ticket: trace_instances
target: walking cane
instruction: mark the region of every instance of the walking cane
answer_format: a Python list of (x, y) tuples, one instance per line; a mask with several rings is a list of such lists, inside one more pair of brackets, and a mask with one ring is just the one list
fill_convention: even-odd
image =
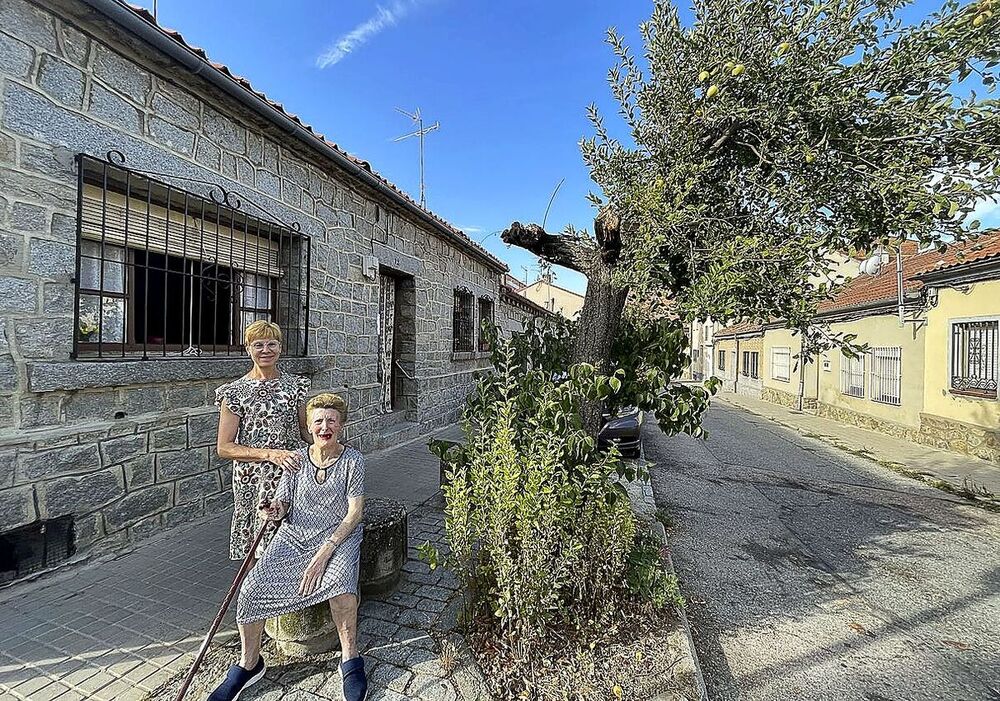
[(218, 612), (203, 642), (195, 660), (176, 696), (174, 701), (182, 701), (198, 670), (207, 652), (210, 642), (218, 629), (232, 600), (238, 591), (242, 582), (252, 565), (256, 551), (270, 522), (265, 520), (257, 534)]

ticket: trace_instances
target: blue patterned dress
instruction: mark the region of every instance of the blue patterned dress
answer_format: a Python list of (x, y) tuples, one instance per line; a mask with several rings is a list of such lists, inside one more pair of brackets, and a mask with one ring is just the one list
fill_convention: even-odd
[(308, 449), (302, 449), (303, 467), (296, 473), (282, 475), (274, 499), (288, 503), (288, 512), (271, 542), (243, 583), (237, 603), (237, 622), (241, 624), (262, 620), (296, 611), (345, 593), (358, 594), (360, 551), (364, 528), (360, 522), (351, 534), (335, 550), (315, 591), (309, 596), (299, 596), (298, 591), (304, 571), (325, 540), (338, 528), (348, 513), (348, 499), (364, 496), (365, 462), (361, 452), (346, 446), (337, 461), (327, 468), (325, 480), (321, 483), (316, 482), (316, 466), (310, 459)]

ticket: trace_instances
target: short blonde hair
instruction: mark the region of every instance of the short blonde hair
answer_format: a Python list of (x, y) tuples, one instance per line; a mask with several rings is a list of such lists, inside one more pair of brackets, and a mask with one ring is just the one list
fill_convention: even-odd
[(331, 409), (336, 410), (340, 413), (342, 422), (346, 422), (347, 418), (348, 408), (346, 401), (339, 395), (332, 393), (322, 393), (311, 398), (306, 405), (307, 415), (311, 418), (312, 412), (316, 409)]
[(276, 323), (265, 320), (258, 320), (248, 325), (244, 333), (244, 343), (248, 346), (256, 340), (273, 339), (282, 342), (282, 332), (280, 328)]

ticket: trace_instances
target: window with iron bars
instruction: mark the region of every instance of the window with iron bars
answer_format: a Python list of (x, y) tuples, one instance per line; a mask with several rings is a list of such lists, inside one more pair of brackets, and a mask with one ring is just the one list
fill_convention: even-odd
[(864, 398), (864, 386), (865, 364), (864, 355), (856, 357), (841, 356), (841, 392), (845, 395), (860, 398)]
[(771, 377), (776, 380), (788, 382), (790, 378), (790, 348), (784, 347), (772, 348), (771, 359)]
[(724, 372), (726, 368), (726, 364), (725, 357), (726, 359), (726, 354), (725, 350), (718, 350), (718, 369), (720, 372)]
[(759, 352), (755, 351), (743, 351), (741, 374), (745, 377), (752, 379), (759, 379)]
[(458, 288), (454, 293), (453, 326), (453, 352), (472, 352), (474, 348), (474, 297), (472, 293)]
[(953, 393), (990, 398), (998, 398), (998, 320), (951, 323), (951, 369), (950, 388)]
[(242, 212), (242, 201), (221, 189), (223, 197), (201, 197), (114, 162), (79, 156), (79, 173), (75, 335), (74, 354), (76, 358), (167, 358), (241, 355), (243, 330), (255, 320), (274, 320), (283, 330), (285, 355), (307, 355), (309, 264), (309, 238), (288, 227)]
[(479, 302), (478, 350), (482, 352), (490, 351), (490, 347), (487, 334), (484, 326), (491, 326), (495, 323), (493, 317), (494, 311), (493, 302), (490, 298), (482, 297)]
[(869, 350), (869, 355), (871, 359), (870, 380), (870, 398), (875, 402), (896, 405), (901, 405), (901, 347), (876, 347)]

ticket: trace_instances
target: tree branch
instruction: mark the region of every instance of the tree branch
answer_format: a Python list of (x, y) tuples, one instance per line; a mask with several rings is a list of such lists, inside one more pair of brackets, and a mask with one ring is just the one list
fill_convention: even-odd
[(537, 224), (524, 225), (515, 221), (501, 235), (501, 240), (505, 243), (523, 248), (549, 262), (581, 272), (585, 274), (592, 266), (597, 254), (597, 246), (590, 238), (568, 235), (555, 235), (547, 233)]

